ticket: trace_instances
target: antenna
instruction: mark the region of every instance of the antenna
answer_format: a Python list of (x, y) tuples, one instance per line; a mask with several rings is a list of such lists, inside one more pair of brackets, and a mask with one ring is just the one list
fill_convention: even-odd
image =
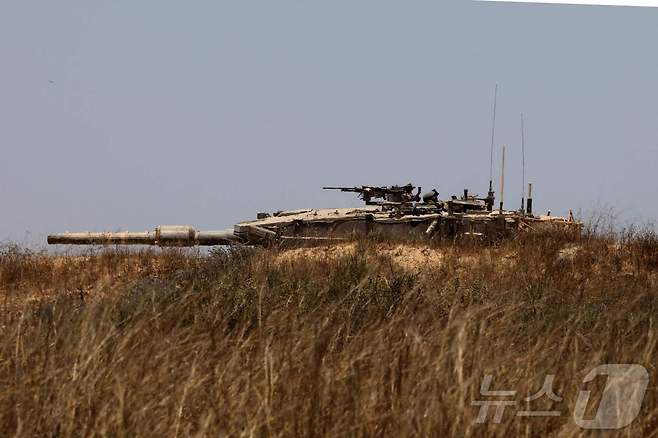
[(521, 203), (521, 213), (525, 212), (525, 200), (524, 196), (525, 184), (525, 153), (524, 130), (524, 117), (522, 112), (521, 114), (521, 129), (522, 151), (522, 185), (521, 196), (522, 194)]
[(505, 170), (505, 157), (506, 147), (504, 144), (502, 147), (502, 155), (501, 176), (500, 197), (500, 212), (502, 213), (503, 209), (504, 197), (504, 192)]
[(490, 163), (489, 186), (489, 192), (493, 191), (492, 183), (493, 173), (493, 153), (494, 149), (495, 129), (496, 113), (498, 84), (496, 84), (494, 94), (493, 112), (492, 121), (491, 142), (490, 153)]
[(493, 154), (494, 150), (495, 130), (496, 111), (497, 101), (497, 96), (498, 84), (495, 85), (494, 96), (493, 110), (492, 123), (491, 142), (490, 151), (490, 165), (489, 184), (489, 188), (488, 193), (486, 199), (486, 205), (487, 211), (492, 211), (494, 205), (495, 199), (493, 189)]

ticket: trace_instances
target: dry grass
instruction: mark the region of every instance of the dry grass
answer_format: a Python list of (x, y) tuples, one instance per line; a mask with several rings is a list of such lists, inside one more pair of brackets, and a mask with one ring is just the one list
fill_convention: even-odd
[[(334, 249), (217, 251), (208, 256), (176, 251), (153, 252), (99, 251), (76, 257), (51, 256), (6, 246), (0, 253), (0, 289), (3, 299), (0, 346), (0, 435), (5, 436), (158, 436), (277, 435), (298, 436), (409, 435), (426, 436), (583, 434), (570, 416), (583, 377), (592, 367), (604, 363), (642, 363), (652, 376), (640, 416), (622, 433), (628, 436), (651, 435), (658, 427), (658, 395), (656, 389), (658, 290), (658, 241), (652, 232), (632, 230), (615, 239), (590, 233), (580, 237), (553, 235), (530, 236), (495, 247), (450, 244), (397, 246), (368, 241)], [(494, 375), (494, 388), (518, 390), (517, 401), (541, 388), (545, 374), (556, 374), (554, 391), (565, 399), (559, 403), (543, 398), (532, 403), (533, 410), (558, 409), (563, 415), (550, 418), (515, 418), (510, 408), (500, 424), (476, 424), (480, 385), (486, 372)]]

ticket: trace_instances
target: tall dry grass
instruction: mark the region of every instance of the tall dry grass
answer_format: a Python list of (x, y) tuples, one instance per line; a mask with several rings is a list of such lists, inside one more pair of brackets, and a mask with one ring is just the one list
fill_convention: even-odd
[[(0, 254), (0, 289), (3, 299), (0, 345), (0, 432), (1, 436), (221, 436), (226, 435), (355, 436), (583, 435), (570, 416), (584, 375), (601, 363), (638, 363), (646, 366), (652, 378), (639, 417), (621, 433), (627, 436), (655, 435), (658, 428), (658, 399), (656, 389), (658, 290), (656, 286), (658, 239), (649, 231), (633, 231), (615, 237), (586, 232), (581, 237), (556, 234), (532, 235), (495, 246), (442, 243), (424, 247), (400, 246), (399, 251), (416, 250), (440, 253), (440, 261), (411, 269), (400, 265), (381, 242), (359, 242), (354, 248), (323, 257), (284, 257), (278, 249), (217, 251), (208, 256), (178, 251), (98, 251), (79, 256), (54, 256), (6, 246)], [(480, 386), (485, 374), (493, 374), (493, 388), (518, 390), (516, 401), (539, 390), (547, 373), (556, 375), (553, 389), (564, 401), (536, 400), (529, 407), (535, 410), (560, 410), (559, 418), (517, 418), (509, 407), (501, 423), (476, 424)]]

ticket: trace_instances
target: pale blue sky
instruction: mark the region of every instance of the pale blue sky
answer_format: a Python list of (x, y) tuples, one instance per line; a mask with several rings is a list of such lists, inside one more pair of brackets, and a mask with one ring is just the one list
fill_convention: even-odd
[(5, 0), (0, 5), (0, 240), (43, 242), (47, 233), (69, 230), (145, 230), (162, 223), (183, 223), (206, 229), (223, 229), (260, 211), (317, 206), (344, 206), (356, 203), (349, 195), (320, 191), (322, 185), (396, 184), (412, 181), (428, 189), (435, 185), (443, 196), (466, 188), (484, 193), (488, 180), (491, 107), (494, 84), (499, 83), (497, 145), (508, 144), (507, 206), (517, 207), (521, 191), (519, 113), (526, 114), (527, 178), (535, 184), (536, 208), (564, 214), (569, 208), (586, 210), (614, 204), (627, 220), (651, 221), (658, 216), (654, 193), (658, 155), (658, 9), (483, 3), (467, 1), (339, 1), (51, 1)]

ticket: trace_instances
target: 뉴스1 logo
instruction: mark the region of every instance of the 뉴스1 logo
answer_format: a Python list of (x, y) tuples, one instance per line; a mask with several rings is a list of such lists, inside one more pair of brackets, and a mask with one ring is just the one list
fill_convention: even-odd
[(573, 417), (577, 425), (585, 429), (620, 429), (628, 425), (638, 416), (645, 394), (649, 378), (647, 370), (643, 366), (635, 364), (604, 364), (593, 369), (585, 376), (583, 383), (591, 382), (597, 375), (606, 375), (607, 379), (603, 394), (594, 419), (584, 419), (584, 414), (591, 397), (590, 391), (584, 390), (580, 391), (574, 408)]
[[(573, 411), (573, 419), (578, 426), (584, 429), (620, 429), (629, 425), (639, 414), (649, 381), (649, 376), (645, 367), (637, 364), (603, 364), (592, 369), (584, 378)], [(472, 405), (480, 407), (476, 423), (484, 423), (491, 419), (493, 423), (500, 423), (507, 407), (515, 407), (518, 402), (513, 399), (517, 391), (513, 390), (491, 390), (493, 378), (491, 374), (485, 375), (480, 387), (480, 395), (489, 399), (472, 401)], [(587, 406), (595, 401), (590, 390), (582, 389), (582, 385), (592, 382), (597, 376), (606, 376), (606, 383), (595, 414), (592, 418), (586, 417)], [(527, 406), (532, 402), (543, 397), (547, 397), (555, 402), (560, 402), (564, 399), (553, 390), (553, 386), (555, 375), (550, 374), (545, 377), (543, 385), (536, 393), (523, 399)], [(529, 410), (518, 410), (514, 416), (519, 417), (542, 417), (561, 416), (561, 411)], [(494, 408), (491, 416), (488, 408)], [(500, 399), (490, 399), (496, 396)]]

